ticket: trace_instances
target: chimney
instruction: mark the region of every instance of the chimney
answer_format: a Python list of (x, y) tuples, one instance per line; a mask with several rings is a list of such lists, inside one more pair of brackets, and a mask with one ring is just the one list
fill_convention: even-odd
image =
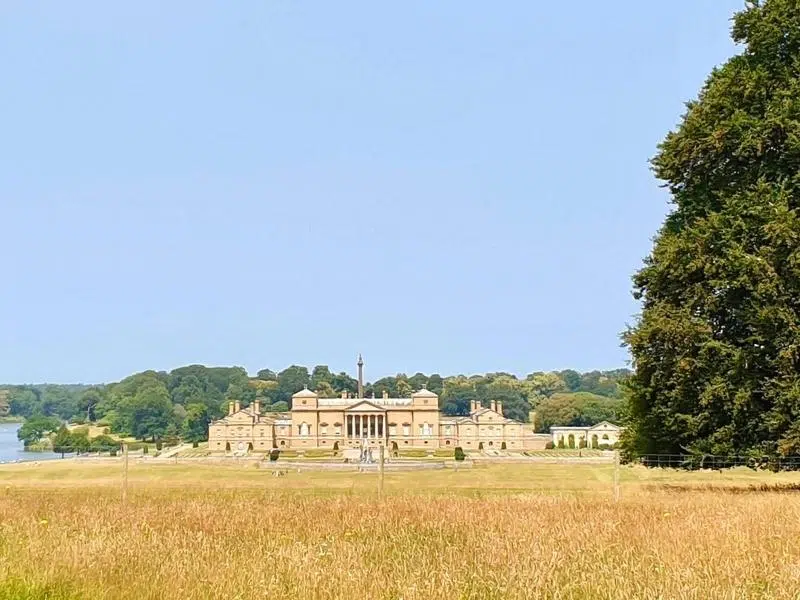
[(496, 400), (492, 400), (491, 403), (491, 410), (495, 412), (497, 412), (497, 402)]
[(346, 390), (341, 392), (341, 399), (347, 399), (348, 397), (347, 391)]
[(254, 411), (255, 415), (260, 415), (260, 401), (259, 399), (255, 399), (253, 403)]
[(238, 400), (237, 399), (234, 403), (234, 412), (236, 412), (238, 413), (241, 409), (240, 401)]
[(234, 412), (234, 403), (233, 401), (229, 401), (228, 406), (228, 415), (232, 415)]
[(382, 395), (383, 399), (388, 399), (389, 397), (388, 391), (387, 390), (383, 390)]
[(497, 412), (502, 416), (503, 416), (503, 412), (502, 401), (498, 400), (497, 403)]

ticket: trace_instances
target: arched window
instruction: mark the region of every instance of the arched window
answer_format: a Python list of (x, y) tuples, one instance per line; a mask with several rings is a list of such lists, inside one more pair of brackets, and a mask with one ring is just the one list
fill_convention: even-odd
[(307, 423), (303, 422), (298, 427), (298, 431), (299, 435), (303, 437), (311, 435), (310, 434), (310, 427)]

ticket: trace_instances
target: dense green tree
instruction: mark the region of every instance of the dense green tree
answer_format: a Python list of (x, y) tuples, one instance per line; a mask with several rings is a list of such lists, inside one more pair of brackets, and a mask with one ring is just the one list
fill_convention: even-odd
[(551, 426), (591, 426), (606, 420), (616, 424), (622, 424), (625, 405), (624, 400), (609, 398), (586, 392), (578, 392), (576, 393), (558, 393), (541, 401), (536, 410), (537, 416), (537, 431), (548, 432)]
[(43, 414), (39, 399), (39, 395), (36, 389), (32, 387), (20, 386), (11, 390), (9, 396), (9, 405), (11, 414), (27, 418), (38, 412)]
[(531, 407), (535, 407), (543, 400), (550, 397), (556, 393), (565, 391), (567, 387), (563, 379), (557, 373), (532, 373), (526, 377), (525, 381), (521, 383)]
[(529, 421), (530, 406), (523, 394), (518, 381), (510, 376), (496, 378), (492, 383), (488, 385), (485, 391), (487, 403), (493, 400), (502, 401), (503, 411), (504, 416), (523, 422)]
[(307, 367), (293, 365), (281, 371), (278, 375), (278, 386), (273, 396), (273, 400), (286, 402), (291, 406), (291, 396), (310, 384), (310, 376)]
[(80, 396), (77, 405), (77, 410), (84, 416), (86, 421), (93, 421), (96, 419), (95, 410), (98, 405), (102, 402), (105, 396), (105, 392), (103, 388), (99, 387), (91, 387), (84, 391)]
[(345, 372), (341, 372), (333, 376), (332, 384), (335, 391), (339, 394), (342, 392), (347, 392), (354, 395), (358, 390), (358, 381)]
[(172, 404), (165, 384), (160, 381), (153, 381), (137, 389), (135, 396), (125, 398), (119, 406), (122, 432), (128, 433), (138, 439), (144, 440), (149, 438), (153, 440), (163, 438), (169, 425), (174, 422), (174, 413)]
[(696, 101), (690, 102), (678, 128), (667, 135), (653, 161), (655, 173), (669, 189), (674, 207), (655, 240), (653, 250), (634, 279), (635, 297), (643, 301), (641, 318), (624, 336), (632, 354), (635, 373), (628, 384), (630, 420), (625, 444), (633, 453), (680, 452), (800, 454), (800, 185), (800, 8), (795, 0), (766, 0), (752, 3), (734, 18), (733, 39), (743, 46), (743, 52), (712, 72)]
[(91, 439), (90, 446), (90, 451), (95, 452), (112, 452), (119, 451), (121, 444), (118, 440), (106, 435), (100, 435)]
[(317, 390), (321, 383), (325, 383), (331, 386), (333, 390), (332, 384), (334, 379), (334, 376), (327, 365), (318, 365), (313, 368), (310, 379), (309, 385), (310, 389)]
[(186, 416), (183, 426), (183, 439), (188, 442), (201, 442), (208, 440), (208, 427), (210, 420), (208, 407), (202, 403), (194, 403), (186, 406)]
[(88, 434), (88, 429), (83, 427), (81, 428), (77, 428), (71, 432), (69, 441), (72, 451), (78, 454), (81, 454), (89, 452), (91, 444)]
[(581, 385), (581, 376), (576, 370), (568, 369), (558, 373), (558, 375), (563, 381), (567, 391), (572, 392), (578, 391)]
[(434, 373), (428, 378), (427, 389), (436, 394), (441, 395), (444, 389), (444, 380), (440, 374)]
[(277, 374), (273, 371), (269, 369), (263, 369), (258, 371), (257, 376), (258, 380), (269, 381), (277, 381), (278, 379)]
[(31, 416), (26, 420), (17, 432), (17, 436), (19, 440), (23, 441), (25, 446), (38, 442), (43, 439), (46, 435), (55, 431), (60, 427), (61, 422), (58, 418), (45, 416), (39, 413)]
[(440, 408), (445, 415), (452, 416), (465, 416), (470, 414), (470, 410), (471, 402), (478, 399), (478, 395), (473, 381), (463, 376), (458, 376), (445, 379), (444, 384), (444, 388), (439, 400)]
[(73, 437), (70, 433), (65, 424), (63, 422), (56, 432), (52, 440), (53, 452), (61, 454), (62, 460), (66, 453), (73, 452)]

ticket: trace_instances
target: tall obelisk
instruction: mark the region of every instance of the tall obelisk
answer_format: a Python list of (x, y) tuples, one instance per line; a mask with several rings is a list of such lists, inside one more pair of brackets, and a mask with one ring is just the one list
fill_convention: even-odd
[(359, 353), (357, 365), (358, 367), (358, 398), (361, 399), (364, 397), (363, 394), (364, 390), (363, 381), (363, 370), (364, 362), (362, 357), (360, 353)]

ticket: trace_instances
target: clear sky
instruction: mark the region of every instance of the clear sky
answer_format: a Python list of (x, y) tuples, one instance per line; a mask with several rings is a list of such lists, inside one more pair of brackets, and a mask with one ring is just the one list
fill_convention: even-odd
[(649, 171), (648, 160), (713, 67), (737, 51), (729, 38), (730, 16), (744, 6), (741, 0), (574, 2), (455, 0), (351, 1), (71, 0), (1, 0), (0, 5), (0, 222), (2, 229), (0, 316), (0, 382), (104, 382), (149, 368), (164, 370), (192, 363), (279, 369), (293, 363), (352, 371), (358, 351), (364, 353), (368, 380), (399, 372), (471, 373), (504, 370), (522, 375), (535, 370), (617, 368), (628, 362), (618, 336), (638, 310), (629, 284), (668, 208), (668, 198)]

